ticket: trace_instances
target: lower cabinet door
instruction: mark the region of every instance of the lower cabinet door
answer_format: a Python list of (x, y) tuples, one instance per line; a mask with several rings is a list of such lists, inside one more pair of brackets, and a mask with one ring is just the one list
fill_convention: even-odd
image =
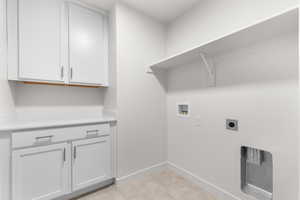
[(71, 158), (70, 145), (65, 143), (61, 144), (57, 144), (46, 146), (36, 147), (13, 151), (12, 156), (12, 200), (49, 200), (68, 193), (70, 189), (70, 178)]
[(73, 151), (73, 172), (72, 170), (73, 176), (73, 191), (75, 191), (95, 184), (100, 183), (111, 178), (112, 174), (111, 165), (111, 147), (110, 136), (103, 137), (83, 140), (74, 142), (72, 147)]

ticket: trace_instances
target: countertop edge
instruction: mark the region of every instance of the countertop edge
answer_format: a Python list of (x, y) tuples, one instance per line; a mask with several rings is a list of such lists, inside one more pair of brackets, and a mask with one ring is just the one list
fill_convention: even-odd
[(43, 121), (39, 121), (31, 122), (30, 121), (26, 122), (9, 122), (0, 124), (0, 134), (4, 132), (6, 133), (11, 132), (23, 131), (30, 130), (39, 129), (56, 128), (72, 126), (76, 126), (93, 124), (110, 123), (114, 123), (118, 121), (114, 118), (104, 118), (100, 119), (86, 119), (66, 120), (51, 120), (47, 121), (47, 120)]

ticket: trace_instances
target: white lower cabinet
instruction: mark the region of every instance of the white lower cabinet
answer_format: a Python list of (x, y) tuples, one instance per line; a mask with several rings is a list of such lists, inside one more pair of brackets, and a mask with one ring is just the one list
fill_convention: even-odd
[[(12, 147), (17, 146), (17, 148), (12, 150), (12, 200), (47, 200), (56, 199), (62, 196), (69, 195), (76, 191), (87, 188), (97, 184), (101, 184), (105, 181), (112, 179), (112, 165), (111, 142), (111, 138), (109, 134), (109, 126), (102, 123), (102, 125), (87, 126), (64, 129), (56, 129), (42, 130), (29, 132), (13, 133), (12, 138)], [(77, 132), (76, 131), (84, 133), (82, 138), (78, 139), (79, 134), (72, 134)], [(20, 137), (28, 142), (20, 143)], [(43, 143), (39, 142), (42, 138)]]
[(73, 190), (82, 189), (95, 184), (100, 183), (105, 180), (109, 179), (111, 176), (111, 154), (110, 137), (108, 136), (99, 138), (89, 139), (77, 141), (72, 143), (73, 149), (73, 167), (72, 171), (73, 177)]
[(67, 193), (69, 192), (69, 172), (71, 164), (70, 153), (70, 145), (66, 143), (57, 144), (40, 147), (36, 147), (13, 151), (12, 158), (12, 194), (13, 200), (49, 200)]

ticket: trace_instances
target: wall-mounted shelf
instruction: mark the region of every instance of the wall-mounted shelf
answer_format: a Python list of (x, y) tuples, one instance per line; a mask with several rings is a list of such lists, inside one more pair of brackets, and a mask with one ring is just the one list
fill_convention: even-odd
[(206, 67), (208, 71), (210, 77), (213, 83), (214, 72), (213, 65), (206, 63), (207, 58), (209, 58), (213, 55), (227, 51), (231, 49), (235, 49), (240, 48), (259, 41), (286, 33), (292, 32), (298, 30), (298, 8), (294, 8), (256, 23), (239, 30), (235, 31), (191, 49), (159, 61), (150, 65), (151, 70), (160, 69), (168, 69), (174, 67), (179, 66), (199, 60), (200, 61), (202, 60)]

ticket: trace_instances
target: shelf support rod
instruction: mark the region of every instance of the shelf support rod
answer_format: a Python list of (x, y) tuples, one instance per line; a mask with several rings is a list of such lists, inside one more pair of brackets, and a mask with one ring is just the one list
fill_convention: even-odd
[(203, 53), (200, 53), (200, 54), (202, 61), (204, 64), (209, 76), (209, 86), (211, 87), (215, 87), (216, 85), (216, 70), (211, 59)]

